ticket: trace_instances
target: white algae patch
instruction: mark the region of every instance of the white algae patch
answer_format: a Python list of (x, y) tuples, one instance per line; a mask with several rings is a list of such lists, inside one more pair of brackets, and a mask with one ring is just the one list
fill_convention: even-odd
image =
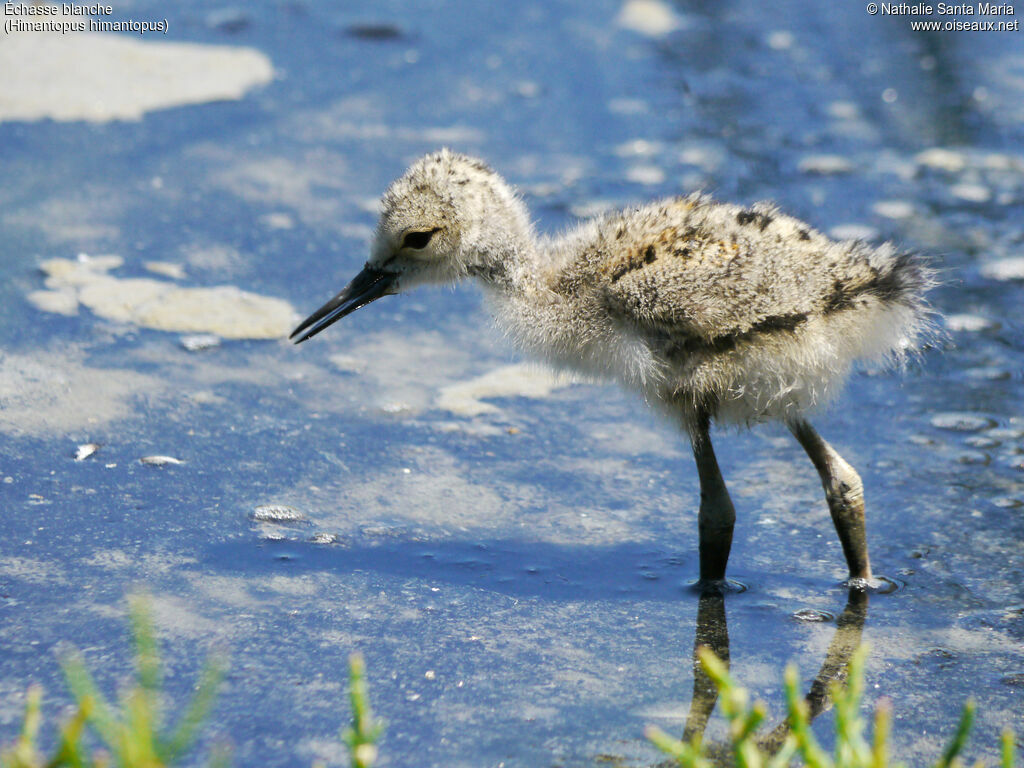
[(84, 244), (115, 241), (122, 237), (120, 222), (124, 215), (123, 186), (116, 183), (105, 184), (96, 176), (86, 190), (84, 185), (67, 185), (53, 196), (35, 201), (32, 205), (5, 207), (0, 214), (0, 219), (5, 227), (13, 227), (30, 232), (33, 239), (58, 245), (82, 248)]
[(966, 165), (966, 158), (962, 153), (942, 148), (931, 148), (917, 154), (913, 160), (920, 165), (938, 169), (953, 173), (963, 170)]
[(0, 354), (0, 433), (33, 435), (62, 434), (87, 429), (121, 418), (130, 416), (137, 411), (132, 401), (141, 396), (153, 396), (164, 388), (164, 383), (155, 378), (130, 370), (89, 368), (80, 363), (80, 352), (74, 356), (38, 351), (28, 355)]
[(990, 418), (971, 413), (953, 412), (937, 414), (931, 418), (931, 425), (937, 428), (962, 432), (972, 432), (990, 428), (996, 426), (996, 422)]
[(34, 584), (66, 585), (68, 580), (62, 567), (56, 563), (35, 558), (13, 555), (0, 556), (0, 576), (10, 579), (17, 579)]
[(59, 121), (86, 121), (138, 120), (148, 111), (183, 105), (239, 99), (251, 88), (270, 82), (274, 73), (270, 60), (262, 52), (248, 48), (165, 42), (106, 33), (73, 32), (66, 34), (42, 32), (24, 32), (5, 35), (0, 50), (0, 72), (18, 74), (6, 78), (0, 95), (0, 121), (53, 119)]
[(806, 156), (799, 161), (798, 170), (802, 173), (814, 175), (832, 175), (850, 173), (854, 167), (851, 161), (841, 155), (818, 155)]
[(664, 147), (661, 142), (639, 138), (625, 142), (615, 147), (615, 154), (620, 157), (650, 157), (656, 155), (662, 151)]
[(628, 0), (622, 7), (617, 19), (618, 26), (652, 37), (661, 37), (685, 26), (683, 21), (673, 10), (671, 6), (658, 0)]
[(838, 240), (857, 240), (870, 241), (879, 238), (879, 231), (875, 228), (869, 225), (854, 223), (836, 225), (829, 230), (829, 235)]
[(78, 446), (74, 457), (75, 461), (83, 461), (93, 455), (100, 447), (100, 445), (96, 443), (86, 443)]
[(795, 38), (793, 34), (786, 30), (775, 30), (768, 34), (766, 41), (769, 47), (775, 50), (787, 50), (793, 47), (795, 42)]
[[(480, 333), (479, 325), (458, 334), (447, 334), (436, 331), (396, 330), (392, 329), (352, 333), (339, 324), (339, 331), (325, 336), (325, 343), (338, 343), (339, 353), (330, 358), (334, 372), (310, 365), (307, 372), (309, 383), (317, 388), (317, 408), (347, 412), (355, 406), (377, 409), (396, 416), (406, 416), (432, 408), (438, 391), (461, 378), (468, 377), (488, 350), (483, 342), (493, 342), (495, 333)], [(299, 349), (288, 369), (295, 369), (306, 353)], [(268, 364), (270, 369), (280, 368), (280, 361), (276, 359)], [(335, 371), (343, 371), (348, 375), (340, 377)]]
[(175, 457), (164, 455), (153, 455), (151, 456), (146, 456), (139, 459), (139, 462), (145, 465), (152, 466), (182, 465), (184, 461)]
[(144, 266), (147, 270), (155, 274), (177, 280), (183, 280), (187, 276), (183, 266), (179, 264), (159, 261), (145, 262)]
[(944, 316), (944, 321), (948, 330), (953, 331), (976, 332), (987, 330), (995, 327), (997, 325), (986, 318), (977, 315), (967, 314), (953, 314)]
[[(520, 512), (518, 500), (511, 501), (497, 490), (502, 486), (489, 477), (480, 483), (457, 458), (442, 450), (426, 448), (404, 457), (411, 467), (389, 466), (361, 478), (353, 477), (345, 481), (343, 498), (339, 504), (336, 491), (330, 492), (331, 501), (318, 506), (316, 525), (318, 529), (347, 533), (360, 530), (363, 536), (407, 537), (409, 525), (449, 531), (472, 530), (484, 524), (489, 529), (507, 528), (518, 524)], [(549, 523), (547, 519), (535, 527), (540, 528)], [(544, 535), (531, 529), (531, 535)]]
[(984, 186), (979, 184), (974, 184), (965, 183), (954, 185), (950, 187), (951, 194), (958, 198), (969, 202), (982, 203), (988, 202), (992, 196), (991, 190)]
[(308, 540), (310, 543), (322, 545), (328, 545), (341, 542), (341, 538), (335, 534), (327, 532), (317, 532), (311, 536)]
[(981, 266), (980, 271), (984, 277), (999, 281), (1018, 280), (1024, 280), (1024, 257), (1010, 257), (989, 262)]
[(548, 396), (554, 390), (568, 385), (572, 382), (571, 378), (544, 370), (528, 364), (516, 364), (502, 367), (474, 379), (444, 387), (437, 400), (438, 407), (460, 415), (474, 416), (486, 413), (499, 413), (500, 409), (481, 400), (490, 397), (519, 397), (542, 398)]
[(914, 216), (914, 208), (912, 204), (906, 201), (900, 200), (884, 200), (876, 203), (872, 206), (872, 210), (878, 215), (886, 218), (895, 219), (905, 219)]
[(302, 522), (306, 521), (306, 516), (296, 508), (290, 506), (279, 504), (266, 504), (256, 506), (251, 514), (251, 520), (258, 522), (289, 523)]
[(852, 102), (839, 100), (829, 103), (826, 109), (828, 115), (833, 118), (839, 120), (857, 120), (860, 116), (860, 110), (856, 103)]
[(27, 298), (32, 304), (41, 310), (52, 313), (72, 316), (78, 314), (79, 302), (74, 292), (61, 290), (41, 290), (28, 293)]
[(233, 286), (189, 288), (150, 278), (118, 278), (107, 273), (123, 264), (123, 260), (116, 256), (97, 256), (73, 260), (57, 258), (46, 261), (40, 266), (46, 274), (47, 291), (33, 291), (27, 298), (41, 310), (73, 315), (80, 303), (101, 317), (160, 330), (190, 333), (206, 333), (234, 339), (272, 339), (286, 336), (295, 320), (294, 308), (284, 300), (247, 292)]
[(193, 352), (201, 351), (218, 347), (221, 343), (220, 337), (213, 334), (196, 334), (181, 337), (179, 341), (181, 345), (186, 351)]
[(330, 362), (341, 372), (357, 374), (363, 373), (367, 368), (367, 362), (349, 355), (341, 354), (329, 355)]
[(347, 237), (371, 240), (373, 229), (352, 221), (353, 175), (350, 170), (350, 160), (342, 154), (321, 148), (311, 148), (294, 157), (283, 157), (276, 152), (254, 150), (239, 154), (235, 148), (220, 143), (208, 142), (189, 148), (186, 153), (188, 162), (200, 164), (209, 169), (210, 183), (260, 207), (289, 208), (294, 222), (315, 226), (326, 226)]
[(657, 185), (663, 183), (666, 178), (665, 172), (660, 168), (654, 165), (645, 165), (631, 166), (626, 172), (626, 177), (628, 181), (644, 185)]

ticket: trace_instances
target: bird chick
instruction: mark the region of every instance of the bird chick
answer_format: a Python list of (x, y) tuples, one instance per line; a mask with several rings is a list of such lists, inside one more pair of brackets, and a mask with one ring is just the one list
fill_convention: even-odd
[(931, 326), (924, 294), (931, 284), (931, 273), (915, 256), (854, 241), (836, 242), (766, 203), (745, 208), (693, 194), (605, 215), (557, 238), (537, 237), (525, 205), (499, 175), (479, 159), (444, 150), (420, 158), (386, 191), (371, 252), (364, 268), (344, 289), (297, 327), (291, 336), (297, 343), (307, 340), (351, 312), (383, 296), (408, 291), (424, 283), (453, 283), (471, 276), (481, 284), (499, 326), (524, 350), (556, 366), (619, 382), (676, 421), (690, 436), (702, 495), (698, 517), (701, 586), (723, 586), (736, 516), (711, 444), (710, 422), (745, 425), (766, 420), (783, 421), (801, 444), (818, 470), (849, 569), (850, 586), (873, 586), (865, 531), (863, 485), (857, 473), (811, 426), (806, 415), (836, 397), (856, 360), (894, 360), (914, 351)]

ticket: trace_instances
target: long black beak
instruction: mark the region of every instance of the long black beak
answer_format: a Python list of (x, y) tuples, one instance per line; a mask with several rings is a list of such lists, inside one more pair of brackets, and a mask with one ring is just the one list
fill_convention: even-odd
[(345, 288), (301, 323), (291, 334), (289, 338), (301, 343), (315, 335), (343, 317), (383, 296), (395, 280), (398, 274), (376, 270), (367, 265)]

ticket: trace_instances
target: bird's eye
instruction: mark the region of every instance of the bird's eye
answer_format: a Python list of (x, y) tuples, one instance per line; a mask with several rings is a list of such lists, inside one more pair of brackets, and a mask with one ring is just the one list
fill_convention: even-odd
[(404, 238), (402, 244), (402, 248), (422, 249), (426, 247), (437, 230), (436, 228), (432, 230), (420, 231), (412, 231), (407, 233)]

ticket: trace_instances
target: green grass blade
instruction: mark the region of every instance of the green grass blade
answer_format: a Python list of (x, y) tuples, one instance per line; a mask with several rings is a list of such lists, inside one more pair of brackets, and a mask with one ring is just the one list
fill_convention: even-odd
[(36, 740), (41, 722), (41, 711), (42, 689), (37, 685), (31, 685), (26, 694), (26, 700), (21, 730), (15, 744), (9, 749), (0, 754), (0, 764), (5, 768), (34, 768), (42, 762), (36, 747)]
[(376, 760), (377, 753), (376, 744), (384, 726), (373, 717), (369, 703), (368, 690), (365, 679), (365, 663), (362, 656), (357, 653), (351, 655), (349, 659), (350, 697), (352, 712), (352, 725), (343, 732), (342, 739), (349, 747), (352, 768), (370, 768)]
[(789, 734), (777, 752), (766, 761), (765, 768), (784, 768), (790, 765), (793, 756), (797, 750), (797, 742), (793, 735)]
[(791, 664), (787, 667), (785, 675), (785, 690), (787, 702), (788, 716), (797, 747), (797, 752), (809, 768), (833, 768), (833, 762), (818, 743), (810, 729), (809, 724), (807, 705), (799, 690), (799, 680), (796, 666)]
[(119, 751), (117, 747), (119, 739), (119, 725), (113, 714), (110, 706), (100, 692), (91, 674), (78, 654), (71, 654), (62, 659), (61, 666), (66, 682), (80, 709), (86, 709), (88, 720), (96, 730), (103, 742), (115, 753)]
[(1002, 746), (1001, 755), (1001, 764), (1002, 768), (1015, 768), (1016, 762), (1016, 752), (1015, 737), (1013, 731), (1008, 728), (1002, 732), (1001, 737)]
[(830, 693), (835, 707), (835, 726), (836, 734), (835, 763), (838, 768), (861, 768), (870, 764), (872, 760), (872, 750), (863, 735), (864, 721), (860, 712), (862, 703), (864, 686), (864, 668), (868, 650), (866, 645), (861, 645), (853, 651), (847, 666), (847, 679), (844, 686), (837, 681), (832, 682)]
[(208, 764), (208, 768), (229, 768), (231, 761), (231, 749), (226, 745), (221, 744), (214, 747), (212, 753), (210, 760)]
[(766, 717), (767, 713), (766, 708), (763, 702), (757, 701), (750, 710), (737, 713), (735, 719), (735, 726), (733, 736), (737, 742), (745, 741), (753, 736)]
[(725, 689), (733, 688), (737, 687), (731, 678), (726, 664), (706, 645), (701, 645), (697, 651), (697, 655), (702, 667), (715, 684), (720, 693)]
[(122, 743), (121, 763), (133, 766), (154, 766), (158, 764), (157, 727), (154, 717), (152, 701), (156, 693), (136, 686), (126, 697), (123, 715), (125, 726), (122, 730)]
[(172, 762), (194, 745), (200, 727), (210, 714), (217, 696), (218, 689), (226, 671), (226, 663), (216, 657), (210, 657), (204, 666), (195, 692), (173, 733), (161, 745), (160, 753), (167, 762)]
[(887, 699), (883, 699), (876, 707), (874, 722), (874, 734), (871, 755), (870, 768), (889, 768), (889, 743), (891, 731), (892, 717), (891, 703)]
[(54, 757), (46, 764), (46, 768), (84, 768), (87, 764), (86, 752), (82, 740), (91, 705), (90, 699), (80, 703), (72, 717), (60, 728), (60, 741)]
[(710, 768), (711, 762), (705, 757), (703, 745), (699, 739), (695, 739), (692, 743), (673, 738), (656, 726), (648, 726), (645, 730), (645, 736), (654, 746), (673, 759), (683, 768)]
[(19, 744), (24, 744), (32, 747), (33, 751), (41, 722), (42, 687), (33, 684), (27, 691), (25, 713), (19, 737)]
[(146, 598), (137, 595), (129, 598), (129, 612), (135, 648), (136, 673), (139, 686), (155, 699), (162, 685), (162, 678), (159, 649), (149, 604)]
[(746, 689), (736, 683), (729, 673), (727, 665), (708, 647), (703, 646), (698, 649), (697, 655), (704, 671), (717, 687), (722, 710), (729, 723), (729, 732), (734, 760), (738, 768), (762, 768), (766, 757), (754, 740), (755, 733), (766, 717), (766, 706), (761, 702), (756, 702), (752, 707), (749, 703), (749, 695)]
[(948, 768), (962, 751), (966, 744), (974, 720), (975, 706), (973, 700), (968, 700), (965, 704), (955, 733), (949, 744), (936, 764), (936, 768)]

